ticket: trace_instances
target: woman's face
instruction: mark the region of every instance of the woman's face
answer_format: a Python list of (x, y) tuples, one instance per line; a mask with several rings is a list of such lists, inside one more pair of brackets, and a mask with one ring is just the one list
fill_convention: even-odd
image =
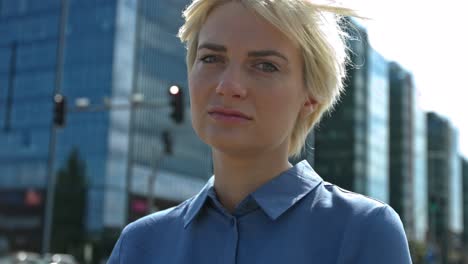
[(287, 154), (290, 135), (297, 118), (306, 116), (312, 112), (315, 105), (308, 103), (303, 81), (301, 56), (299, 48), (277, 29), (259, 16), (245, 8), (242, 4), (233, 1), (218, 7), (211, 12), (199, 34), (197, 56), (189, 75), (189, 86), (191, 103), (192, 123), (196, 132), (202, 140), (218, 151), (244, 155), (253, 154), (260, 154), (270, 151), (278, 151)]

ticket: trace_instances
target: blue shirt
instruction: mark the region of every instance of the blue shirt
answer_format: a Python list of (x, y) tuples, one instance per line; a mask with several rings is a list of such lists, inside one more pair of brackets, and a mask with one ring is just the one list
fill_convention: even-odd
[(252, 193), (241, 202), (231, 215), (220, 203), (213, 188), (214, 181), (213, 176), (197, 195), (175, 207), (149, 215), (130, 224), (124, 229), (109, 260), (109, 264), (126, 263), (185, 264), (260, 264), (264, 263), (325, 264), (333, 263), (354, 264), (406, 264), (411, 262), (407, 241), (401, 221), (397, 213), (389, 206), (381, 202), (340, 188), (324, 181), (317, 175), (306, 161), (302, 161), (265, 184)]

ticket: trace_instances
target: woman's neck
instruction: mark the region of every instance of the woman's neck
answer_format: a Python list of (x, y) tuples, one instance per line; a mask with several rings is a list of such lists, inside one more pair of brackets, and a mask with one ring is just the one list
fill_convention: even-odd
[(250, 157), (246, 158), (233, 157), (217, 151), (213, 149), (213, 160), (215, 179), (214, 186), (218, 197), (221, 203), (229, 212), (233, 212), (238, 204), (247, 196), (261, 186), (292, 166), (288, 161), (287, 156), (281, 155), (260, 155), (254, 158)]

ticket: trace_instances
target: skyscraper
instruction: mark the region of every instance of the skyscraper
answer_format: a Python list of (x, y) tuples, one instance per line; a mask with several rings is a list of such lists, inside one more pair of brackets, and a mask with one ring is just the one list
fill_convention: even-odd
[(385, 202), (389, 200), (388, 187), (388, 145), (389, 135), (388, 130), (389, 118), (388, 107), (389, 103), (388, 62), (368, 44), (366, 30), (356, 23), (349, 32), (352, 38), (349, 43), (352, 64), (347, 67), (348, 77), (346, 81), (346, 90), (335, 110), (331, 113), (330, 117), (326, 116), (316, 129), (315, 146), (315, 169), (324, 179), (344, 188), (367, 195)]
[(389, 75), (390, 83), (390, 170), (389, 174), (390, 178), (390, 204), (399, 214), (403, 222), (409, 240), (425, 241), (427, 225), (427, 199), (426, 146), (425, 115), (419, 106), (417, 92), (413, 82), (412, 75), (396, 63), (391, 62)]
[(438, 245), (440, 249), (442, 259), (446, 264), (451, 257), (457, 257), (454, 252), (460, 247), (459, 239), (463, 226), (462, 222), (461, 185), (461, 179), (460, 164), (458, 155), (458, 134), (454, 128), (448, 120), (432, 112), (427, 114), (427, 138), (428, 160), (427, 166), (428, 174), (428, 207), (429, 229), (429, 241)]
[(464, 228), (462, 241), (463, 241), (465, 256), (465, 257), (468, 262), (468, 254), (465, 252), (468, 252), (468, 159), (464, 158), (465, 157), (460, 157), (461, 166), (462, 170), (462, 179), (463, 185), (462, 183), (463, 209), (463, 224)]
[[(132, 215), (148, 212), (140, 198), (154, 193), (156, 207), (163, 208), (176, 204), (197, 192), (211, 174), (210, 149), (197, 139), (190, 125), (189, 114), (182, 125), (176, 125), (170, 120), (167, 89), (176, 84), (187, 95), (187, 86), (184, 48), (176, 36), (178, 27), (182, 24), (181, 12), (188, 0), (165, 1), (135, 0), (62, 0), (30, 1), (0, 0), (0, 220), (0, 233), (5, 234), (11, 249), (23, 249), (39, 251), (43, 234), (46, 187), (51, 174), (62, 168), (73, 150), (77, 150), (85, 165), (87, 188), (86, 227), (88, 239), (101, 240), (106, 233), (118, 233)], [(68, 101), (65, 126), (57, 129), (52, 126), (54, 93), (62, 93)], [(164, 146), (161, 136), (165, 130), (171, 135), (173, 157), (162, 152)], [(79, 108), (74, 104), (77, 99), (91, 103), (89, 107)], [(154, 184), (148, 184), (155, 174)]]

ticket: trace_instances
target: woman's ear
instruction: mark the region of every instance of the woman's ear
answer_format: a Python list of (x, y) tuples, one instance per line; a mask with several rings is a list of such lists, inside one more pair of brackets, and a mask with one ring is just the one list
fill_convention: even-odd
[(309, 96), (302, 105), (300, 113), (300, 118), (302, 119), (306, 118), (314, 112), (315, 112), (318, 106), (318, 103), (316, 99), (310, 96)]

